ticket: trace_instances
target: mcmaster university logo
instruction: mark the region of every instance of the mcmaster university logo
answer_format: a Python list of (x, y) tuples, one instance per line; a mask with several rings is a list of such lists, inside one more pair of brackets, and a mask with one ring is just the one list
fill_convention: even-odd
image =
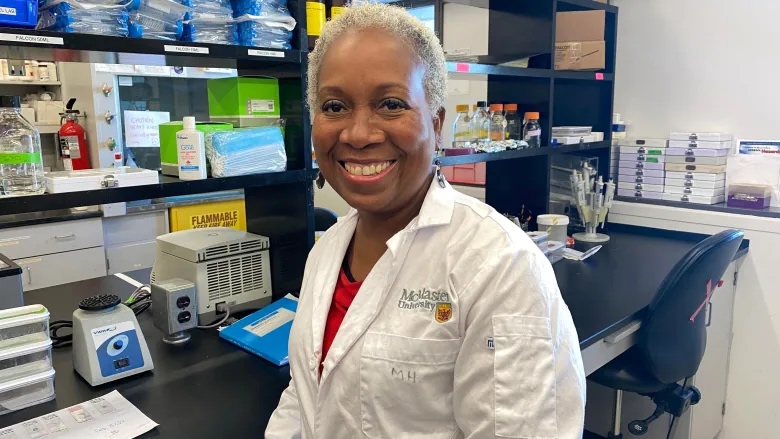
[(448, 291), (434, 290), (426, 288), (417, 290), (411, 289), (403, 289), (401, 296), (398, 302), (398, 308), (412, 310), (417, 309), (432, 312), (434, 312), (436, 321), (440, 323), (444, 323), (450, 319), (452, 315), (452, 309)]

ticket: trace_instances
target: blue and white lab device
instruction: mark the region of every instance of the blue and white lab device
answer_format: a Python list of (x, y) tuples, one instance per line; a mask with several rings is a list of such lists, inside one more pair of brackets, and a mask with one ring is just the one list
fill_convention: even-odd
[(153, 370), (153, 363), (146, 342), (133, 311), (121, 303), (121, 299), (115, 295), (99, 295), (82, 300), (73, 315), (73, 350), (74, 368), (90, 385), (95, 386), (144, 372)]

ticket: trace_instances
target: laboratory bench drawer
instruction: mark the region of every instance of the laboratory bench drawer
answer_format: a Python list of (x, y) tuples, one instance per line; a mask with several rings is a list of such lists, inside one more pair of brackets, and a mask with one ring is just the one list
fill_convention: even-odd
[(103, 231), (101, 218), (86, 219), (20, 227), (0, 230), (0, 252), (10, 258), (14, 259), (65, 252), (94, 247), (99, 247), (103, 245)]
[(105, 247), (108, 274), (113, 274), (120, 273), (147, 268), (151, 268), (155, 260), (156, 248), (156, 241), (153, 240), (145, 242), (135, 243), (125, 245)]
[(102, 246), (93, 248), (33, 257), (16, 259), (15, 262), (23, 269), (22, 280), (23, 291), (29, 291), (104, 276), (106, 276), (105, 252)]
[(103, 218), (103, 224), (105, 244), (106, 247), (134, 243), (145, 242), (151, 240), (155, 240), (157, 236), (163, 235), (168, 232), (168, 223), (166, 210), (158, 211), (148, 212)]

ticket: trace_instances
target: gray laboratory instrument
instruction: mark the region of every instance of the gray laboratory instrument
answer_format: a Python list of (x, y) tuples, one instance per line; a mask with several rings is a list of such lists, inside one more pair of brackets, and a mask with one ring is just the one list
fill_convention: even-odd
[(155, 327), (163, 332), (163, 342), (174, 345), (184, 344), (190, 340), (190, 334), (186, 331), (196, 328), (198, 324), (197, 315), (197, 295), (194, 283), (181, 279), (171, 279), (151, 285), (151, 293), (153, 320)]
[(99, 295), (82, 300), (73, 315), (73, 354), (74, 368), (90, 385), (95, 386), (151, 370), (154, 366), (144, 337), (133, 311), (122, 303), (117, 295)]
[(23, 289), (21, 276), (23, 272), (22, 268), (0, 253), (0, 310), (14, 308), (24, 306), (23, 297)]

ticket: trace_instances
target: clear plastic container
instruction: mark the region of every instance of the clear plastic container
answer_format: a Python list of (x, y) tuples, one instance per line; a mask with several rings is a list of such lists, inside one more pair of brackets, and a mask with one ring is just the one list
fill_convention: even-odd
[(504, 109), (503, 104), (490, 104), (490, 141), (501, 141), (506, 139), (506, 129), (507, 123), (503, 113)]
[(471, 147), (474, 140), (470, 127), (470, 118), (468, 105), (457, 105), (456, 108), (457, 115), (455, 120), (453, 123), (453, 148), (467, 148)]
[(574, 137), (591, 135), (592, 131), (592, 127), (580, 126), (562, 126), (558, 127), (552, 127), (552, 137), (565, 137), (574, 136)]
[(565, 243), (567, 239), (567, 229), (569, 222), (569, 217), (565, 215), (553, 214), (546, 214), (537, 216), (537, 223), (539, 227), (539, 231), (548, 232), (550, 240), (554, 241), (563, 242)]
[(7, 349), (0, 351), (0, 385), (13, 380), (45, 372), (52, 368), (52, 340), (43, 341)]
[(527, 232), (527, 234), (536, 245), (543, 251), (545, 251), (547, 247), (547, 243), (549, 239), (549, 235), (547, 232), (539, 231), (533, 232)]
[(474, 137), (477, 143), (486, 144), (489, 140), (489, 134), (490, 120), (487, 111), (487, 102), (483, 101), (479, 101), (477, 104), (477, 108), (474, 113), (471, 119), (470, 125), (473, 139)]
[(2, 197), (33, 195), (42, 194), (45, 189), (45, 185), (40, 136), (36, 128), (21, 115), (19, 96), (0, 96), (0, 188)]
[(546, 249), (543, 249), (544, 254), (546, 255), (549, 261), (553, 264), (561, 260), (563, 257), (565, 246), (564, 242), (554, 241), (548, 241), (546, 245)]
[(49, 401), (55, 398), (54, 378), (55, 374), (54, 368), (41, 373), (0, 384), (0, 415), (26, 408), (35, 405)]
[(49, 323), (50, 313), (43, 305), (31, 305), (22, 307), (3, 310), (0, 311), (0, 351), (14, 347), (27, 344), (41, 342), (49, 340)]

